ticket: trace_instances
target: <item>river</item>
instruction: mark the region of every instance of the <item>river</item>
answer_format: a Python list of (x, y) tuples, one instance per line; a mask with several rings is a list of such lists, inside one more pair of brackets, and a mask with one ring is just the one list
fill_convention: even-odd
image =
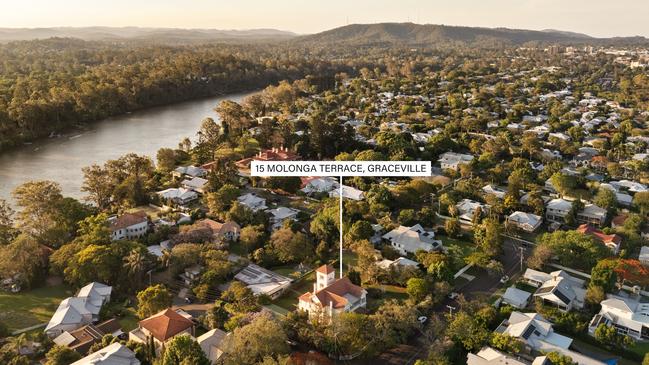
[(218, 118), (212, 109), (222, 100), (228, 99), (239, 101), (249, 93), (207, 98), (143, 110), (91, 123), (85, 131), (70, 132), (63, 136), (35, 142), (30, 145), (0, 153), (0, 198), (11, 200), (11, 191), (20, 184), (32, 180), (50, 180), (58, 182), (62, 188), (64, 195), (81, 199), (84, 195), (80, 190), (83, 178), (81, 168), (96, 163), (102, 163), (131, 152), (152, 157), (154, 161), (157, 150), (162, 147), (176, 148), (181, 139), (189, 136), (193, 141), (203, 119), (207, 117)]

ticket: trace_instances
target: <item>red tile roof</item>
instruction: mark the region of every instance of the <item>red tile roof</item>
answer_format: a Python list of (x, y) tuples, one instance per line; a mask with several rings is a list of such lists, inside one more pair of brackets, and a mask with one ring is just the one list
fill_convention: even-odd
[(139, 322), (140, 327), (147, 330), (157, 339), (162, 342), (163, 342), (188, 329), (192, 328), (194, 324), (191, 320), (187, 319), (171, 309), (167, 309)]
[(131, 213), (126, 213), (118, 217), (111, 225), (111, 229), (114, 231), (147, 221), (147, 214), (143, 211), (138, 211)]
[(316, 269), (316, 271), (321, 273), (328, 274), (335, 271), (334, 270), (333, 267), (332, 267), (329, 265), (324, 265)]
[(590, 225), (586, 224), (581, 224), (577, 229), (577, 231), (584, 234), (588, 234), (592, 236), (596, 239), (606, 244), (611, 244), (611, 243), (616, 245), (620, 244), (622, 240), (621, 236), (614, 234), (608, 235), (604, 233), (598, 229)]

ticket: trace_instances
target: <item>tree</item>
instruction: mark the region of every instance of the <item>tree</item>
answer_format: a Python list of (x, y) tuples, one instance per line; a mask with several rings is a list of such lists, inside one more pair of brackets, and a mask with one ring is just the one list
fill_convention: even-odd
[(461, 311), (454, 315), (450, 320), (448, 327), (447, 333), (453, 340), (458, 342), (468, 351), (481, 349), (480, 348), (489, 340), (490, 332), (476, 317), (465, 312)]
[(643, 358), (642, 365), (649, 365), (649, 353), (646, 353)]
[(140, 250), (134, 249), (123, 259), (124, 265), (130, 275), (135, 281), (136, 283), (140, 283), (143, 275), (145, 271), (149, 264), (148, 258), (146, 254)]
[(550, 177), (552, 185), (556, 190), (558, 192), (563, 196), (568, 195), (576, 186), (576, 180), (573, 176), (564, 174), (560, 172), (557, 172)]
[(165, 344), (165, 350), (162, 356), (161, 365), (210, 365), (211, 363), (209, 359), (208, 359), (198, 343), (188, 335), (175, 336), (175, 337)]
[(240, 234), (239, 239), (239, 243), (247, 250), (245, 251), (249, 253), (262, 246), (264, 241), (265, 235), (265, 229), (263, 225), (256, 225), (254, 226), (246, 226), (242, 228)]
[(313, 248), (305, 235), (300, 232), (293, 232), (288, 226), (277, 230), (271, 235), (270, 242), (279, 260), (285, 263), (292, 262), (302, 262), (307, 258), (313, 256)]
[(388, 300), (381, 305), (373, 315), (372, 313), (370, 320), (374, 328), (374, 332), (377, 336), (376, 340), (380, 344), (379, 348), (391, 348), (399, 344), (406, 342), (409, 337), (414, 333), (417, 323), (417, 312), (413, 306), (402, 304), (395, 300)]
[(627, 347), (633, 344), (633, 340), (627, 335), (619, 334), (617, 330), (614, 326), (610, 326), (603, 323), (602, 322), (595, 330), (594, 334), (596, 339), (604, 346), (610, 348), (615, 348), (622, 349)]
[(54, 345), (47, 353), (45, 357), (46, 360), (45, 365), (68, 365), (80, 359), (81, 359), (81, 355), (77, 352), (71, 349), (66, 346)]
[(176, 163), (176, 154), (174, 150), (170, 148), (160, 148), (157, 152), (156, 156), (158, 169), (163, 172), (170, 172), (175, 167)]
[(214, 305), (208, 309), (205, 315), (204, 322), (208, 328), (212, 329), (219, 328), (223, 328), (225, 324), (229, 317), (229, 314), (226, 309), (224, 301), (217, 300)]
[(459, 236), (461, 232), (461, 226), (459, 220), (455, 218), (451, 219), (449, 219), (445, 221), (445, 226), (444, 224), (445, 231), (448, 236), (453, 238)]
[(0, 245), (5, 245), (12, 241), (16, 234), (16, 231), (13, 225), (13, 217), (14, 211), (4, 199), (0, 199)]
[(47, 263), (47, 258), (44, 250), (33, 237), (21, 233), (11, 244), (4, 246), (0, 246), (0, 271), (4, 277), (18, 277), (24, 286), (30, 287), (39, 279), (43, 277)]
[(590, 284), (602, 288), (603, 291), (608, 292), (612, 292), (615, 287), (617, 280), (617, 275), (615, 271), (617, 264), (614, 260), (603, 260), (599, 261), (591, 271), (591, 277)]
[(413, 301), (418, 302), (422, 301), (429, 293), (429, 287), (428, 283), (425, 279), (417, 278), (411, 278), (407, 281), (406, 290), (409, 296)]
[(639, 210), (642, 215), (646, 215), (649, 211), (649, 192), (645, 191), (641, 192), (637, 192), (634, 197), (633, 200), (633, 205)]
[(141, 318), (146, 318), (172, 306), (172, 295), (163, 284), (156, 284), (158, 285), (151, 286), (142, 291), (137, 294), (138, 306), (137, 314)]
[(270, 315), (262, 314), (253, 319), (251, 323), (235, 329), (225, 342), (226, 364), (243, 365), (254, 364), (260, 361), (267, 356), (274, 356), (286, 354), (289, 350), (286, 334), (282, 328)]
[(236, 281), (231, 284), (229, 288), (222, 292), (221, 297), (222, 301), (229, 302), (226, 306), (231, 313), (248, 313), (257, 310), (259, 306), (257, 299), (253, 292), (243, 283)]
[(593, 203), (598, 206), (609, 211), (610, 212), (614, 210), (617, 206), (617, 198), (614, 192), (609, 189), (605, 188), (600, 188), (594, 198)]
[(523, 348), (522, 342), (515, 337), (505, 334), (494, 332), (492, 334), (490, 342), (493, 347), (504, 352), (509, 353), (520, 353)]
[(56, 246), (61, 243), (65, 237), (65, 232), (56, 224), (60, 221), (60, 217), (57, 207), (63, 198), (61, 191), (60, 185), (51, 181), (30, 181), (19, 186), (14, 190), (12, 194), (20, 210), (17, 214), (17, 226), (21, 231), (34, 237), (41, 243)]
[(550, 252), (552, 256), (556, 256), (561, 265), (589, 270), (601, 259), (608, 256), (610, 252), (604, 245), (594, 241), (591, 236), (584, 235), (576, 231), (554, 231), (556, 232), (543, 234), (537, 238), (537, 245), (532, 256), (537, 256), (537, 250), (540, 252)]
[(82, 168), (84, 179), (81, 190), (89, 195), (84, 198), (88, 201), (92, 201), (101, 210), (108, 208), (112, 200), (112, 195), (114, 186), (111, 177), (106, 168), (95, 164)]
[(573, 361), (571, 357), (567, 356), (555, 351), (553, 351), (546, 354), (548, 360), (554, 365), (577, 365), (577, 363)]
[(236, 200), (240, 193), (240, 190), (236, 187), (230, 184), (225, 184), (219, 189), (215, 192), (207, 194), (207, 205), (209, 209), (211, 215), (216, 216), (222, 216), (231, 207), (232, 203)]
[(502, 250), (503, 239), (501, 235), (501, 226), (497, 219), (489, 218), (485, 218), (480, 226), (475, 226), (474, 233), (474, 240), (477, 246), (484, 252), (491, 257), (496, 257)]

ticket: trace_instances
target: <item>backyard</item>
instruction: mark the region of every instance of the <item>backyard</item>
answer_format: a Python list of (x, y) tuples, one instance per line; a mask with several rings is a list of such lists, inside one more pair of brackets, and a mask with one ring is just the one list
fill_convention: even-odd
[(13, 331), (48, 322), (62, 300), (74, 294), (73, 290), (65, 285), (54, 285), (16, 293), (0, 292), (0, 321), (7, 325), (9, 330)]

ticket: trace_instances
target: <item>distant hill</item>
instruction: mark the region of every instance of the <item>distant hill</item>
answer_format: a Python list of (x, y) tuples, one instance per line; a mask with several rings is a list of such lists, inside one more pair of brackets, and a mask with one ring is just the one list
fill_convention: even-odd
[[(517, 44), (523, 44), (529, 42), (554, 43), (575, 43), (590, 42), (596, 43), (610, 39), (595, 38), (584, 34), (553, 30), (538, 31), (502, 28), (491, 28), (405, 23), (378, 23), (376, 24), (353, 24), (310, 35), (295, 38), (291, 42), (304, 43), (336, 43), (365, 44), (390, 44), (427, 45), (457, 42), (467, 44), (490, 44), (494, 43)], [(615, 38), (618, 40), (647, 41), (644, 37), (634, 37), (632, 38)]]
[(168, 42), (174, 43), (193, 42), (228, 41), (282, 40), (293, 38), (297, 35), (291, 32), (272, 29), (233, 30), (201, 29), (159, 28), (120, 27), (55, 27), (51, 28), (0, 28), (0, 42), (5, 42), (23, 40), (43, 39), (55, 37), (74, 38), (91, 41), (104, 40), (114, 41), (125, 40), (134, 40)]

